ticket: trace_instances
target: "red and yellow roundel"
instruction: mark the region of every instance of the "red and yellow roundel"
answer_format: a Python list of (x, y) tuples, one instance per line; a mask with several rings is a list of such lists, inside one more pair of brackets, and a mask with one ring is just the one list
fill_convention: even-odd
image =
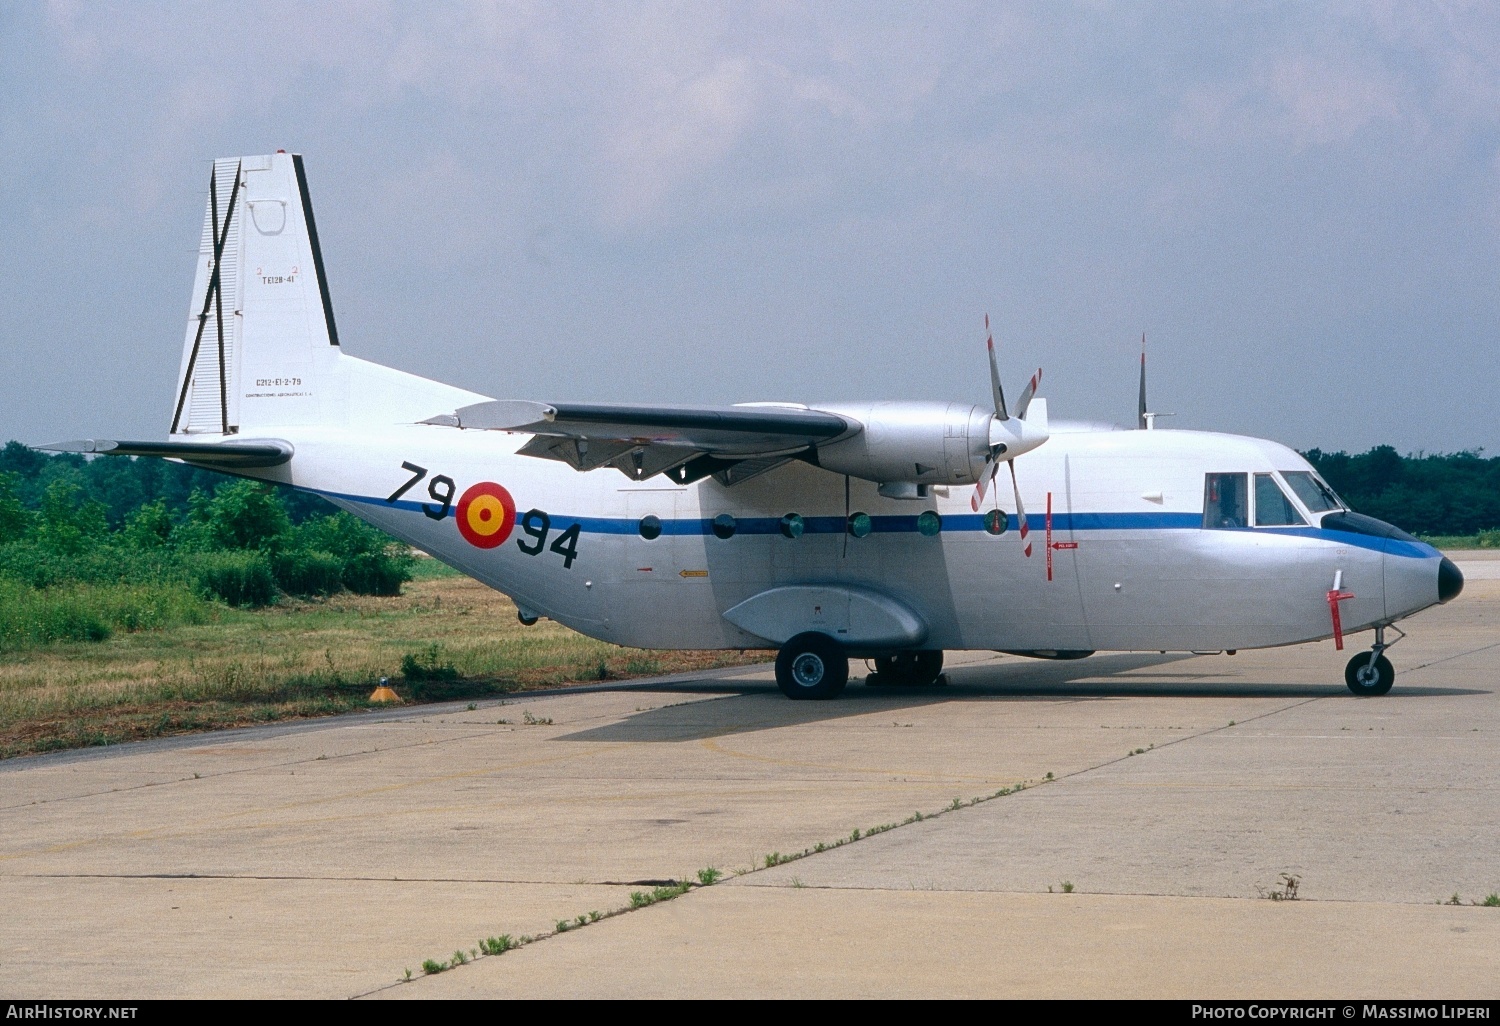
[(470, 487), (463, 493), (456, 507), (456, 518), (459, 531), (463, 538), (476, 547), (487, 549), (502, 545), (512, 533), (516, 519), (515, 503), (509, 492), (498, 483), (480, 482)]

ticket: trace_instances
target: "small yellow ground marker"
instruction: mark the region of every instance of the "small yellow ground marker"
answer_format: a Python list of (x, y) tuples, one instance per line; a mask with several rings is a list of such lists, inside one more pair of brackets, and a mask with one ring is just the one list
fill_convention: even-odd
[(382, 677), (378, 686), (367, 699), (372, 703), (400, 703), (403, 699), (388, 685), (388, 678)]

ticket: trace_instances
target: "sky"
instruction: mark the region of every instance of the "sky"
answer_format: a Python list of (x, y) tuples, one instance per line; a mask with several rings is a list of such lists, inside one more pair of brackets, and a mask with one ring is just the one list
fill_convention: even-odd
[(1161, 425), (1261, 435), (1304, 449), (1500, 450), (1500, 6), (1484, 2), (860, 3), (580, 3), (25, 3), (0, 3), (0, 440), (166, 437), (212, 158), (286, 150), (303, 153), (344, 351), (504, 399), (691, 403), (904, 398), (990, 402), (982, 318), (990, 316), (1010, 393), (1039, 365), (1052, 418), (1134, 422), (1140, 335), (1148, 336), (1151, 407), (1177, 415)]

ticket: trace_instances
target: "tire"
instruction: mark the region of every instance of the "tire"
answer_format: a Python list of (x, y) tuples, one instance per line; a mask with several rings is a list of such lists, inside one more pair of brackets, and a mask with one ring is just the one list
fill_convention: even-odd
[(844, 690), (848, 677), (848, 660), (843, 647), (833, 638), (817, 632), (807, 632), (792, 638), (781, 648), (776, 661), (776, 678), (779, 687), (787, 697), (796, 700), (834, 698)]
[(875, 658), (876, 673), (865, 683), (883, 686), (929, 686), (937, 682), (943, 668), (943, 651), (908, 651)]
[(1372, 667), (1370, 663), (1370, 653), (1360, 653), (1352, 658), (1347, 665), (1345, 673), (1346, 685), (1353, 694), (1360, 697), (1374, 697), (1384, 695), (1391, 690), (1394, 680), (1394, 670), (1392, 664), (1382, 655), (1376, 658)]

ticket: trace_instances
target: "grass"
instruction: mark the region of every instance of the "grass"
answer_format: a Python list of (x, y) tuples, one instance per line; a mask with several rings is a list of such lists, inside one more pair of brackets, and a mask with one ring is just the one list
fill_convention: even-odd
[(1277, 885), (1269, 889), (1263, 889), (1257, 888), (1261, 897), (1273, 901), (1297, 901), (1301, 880), (1300, 876), (1288, 873), (1281, 873), (1278, 878)]
[[(367, 707), (368, 695), (383, 675), (406, 701), (464, 700), (599, 679), (601, 664), (612, 678), (658, 673), (683, 672), (764, 660), (766, 653), (678, 652), (643, 653), (588, 639), (549, 620), (522, 628), (510, 600), (455, 572), (440, 572), (425, 559), (415, 580), (397, 597), (341, 595), (314, 602), (289, 601), (253, 612), (210, 603), (183, 622), (116, 630), (104, 641), (54, 641), (0, 654), (0, 757), (346, 712)], [(409, 680), (398, 672), (409, 656), (422, 680)]]
[(1486, 531), (1471, 535), (1419, 535), (1421, 540), (1441, 550), (1464, 550), (1500, 547), (1500, 531)]
[(633, 909), (645, 907), (659, 902), (671, 900), (688, 892), (694, 886), (691, 882), (684, 880), (656, 887), (648, 892), (633, 891), (630, 896), (630, 907)]

